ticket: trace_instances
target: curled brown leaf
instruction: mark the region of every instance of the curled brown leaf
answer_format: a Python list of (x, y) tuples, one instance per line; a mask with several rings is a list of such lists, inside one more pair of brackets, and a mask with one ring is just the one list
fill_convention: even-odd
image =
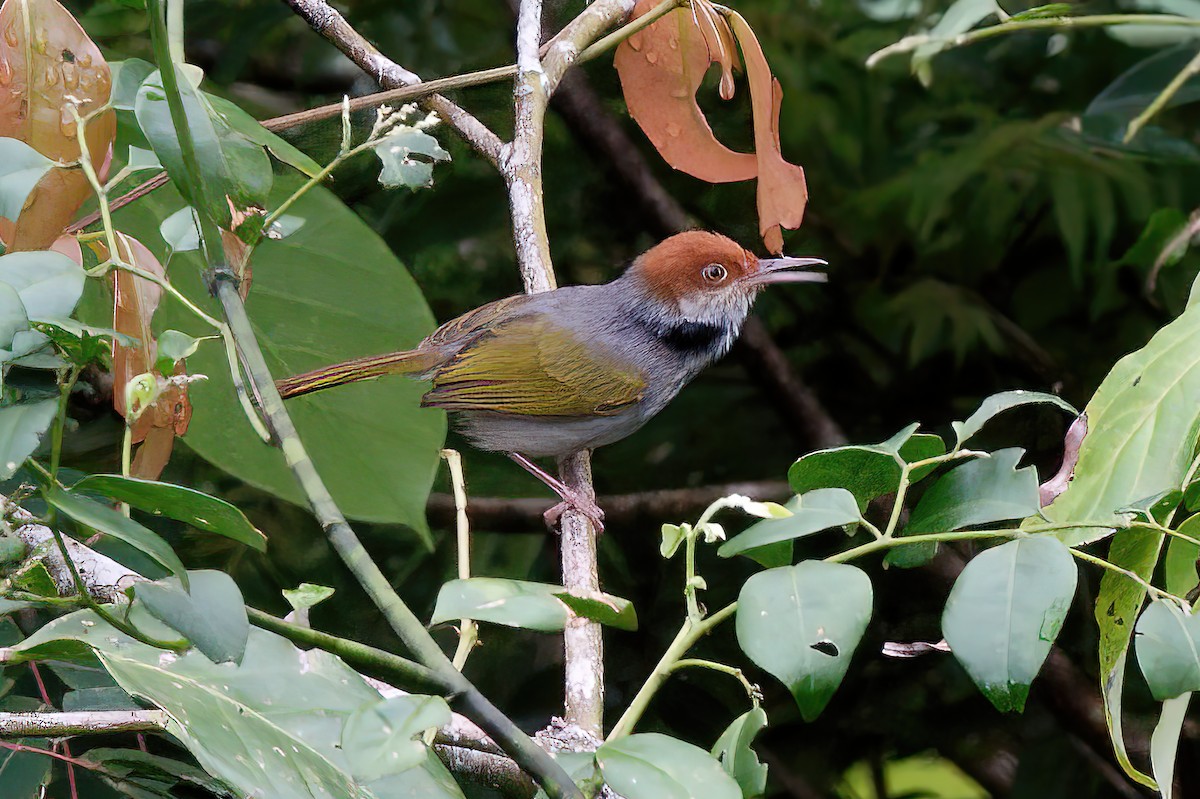
[[(155, 366), (157, 347), (152, 328), (153, 316), (162, 298), (163, 289), (155, 283), (125, 271), (115, 270), (113, 276), (114, 309), (113, 329), (139, 339), (141, 347), (126, 347), (115, 341), (112, 346), (113, 400), (118, 414), (125, 415), (125, 387), (132, 378), (142, 373), (152, 373), (159, 379), (163, 378)], [(141, 444), (132, 465), (132, 475), (149, 479), (158, 478), (169, 459), (175, 438), (186, 433), (191, 415), (191, 408), (186, 386), (169, 385), (136, 420), (132, 429), (132, 442)], [(117, 233), (117, 242), (122, 260), (142, 270), (165, 278), (165, 270), (148, 248), (132, 237)], [(174, 374), (186, 373), (181, 362)]]
[[(782, 228), (796, 229), (801, 223), (808, 196), (803, 169), (782, 157), (779, 134), (779, 116), (783, 90), (772, 74), (752, 29), (740, 15), (725, 8), (719, 11), (706, 0), (693, 0), (689, 7), (676, 9), (619, 45), (615, 60), (629, 112), (662, 156), (672, 167), (708, 182), (731, 182), (758, 178), (757, 201), (760, 233), (769, 252), (778, 254), (783, 250)], [(734, 92), (733, 73), (743, 61), (750, 89), (753, 112), (755, 153), (734, 152), (718, 141), (696, 101), (696, 93), (712, 63), (721, 65), (720, 96), (730, 100)], [(653, 0), (639, 0), (631, 15), (636, 18), (656, 5)]]
[[(82, 117), (107, 104), (111, 90), (111, 72), (100, 51), (66, 9), (54, 0), (6, 0), (0, 7), (0, 136), (20, 139), (47, 157), (70, 165), (81, 156), (73, 108)], [(43, 250), (56, 240), (92, 191), (82, 170), (75, 166), (52, 168), (32, 191), (18, 220), (0, 230), (10, 250)], [(86, 130), (88, 148), (98, 173), (104, 175), (111, 157), (116, 125), (114, 113), (109, 109), (90, 118)]]

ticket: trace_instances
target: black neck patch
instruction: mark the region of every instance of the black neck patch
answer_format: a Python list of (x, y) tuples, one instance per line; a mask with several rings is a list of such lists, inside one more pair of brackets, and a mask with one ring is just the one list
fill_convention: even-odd
[(683, 355), (706, 353), (713, 353), (723, 348), (724, 341), (729, 337), (729, 332), (725, 326), (708, 322), (688, 321), (681, 321), (661, 329), (658, 334), (659, 339), (669, 348)]

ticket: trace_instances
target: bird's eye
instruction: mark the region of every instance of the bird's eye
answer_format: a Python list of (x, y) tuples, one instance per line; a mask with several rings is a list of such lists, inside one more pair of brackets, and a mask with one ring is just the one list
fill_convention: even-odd
[(727, 276), (727, 271), (725, 267), (717, 263), (707, 265), (702, 271), (702, 276), (711, 283), (718, 283), (724, 280)]

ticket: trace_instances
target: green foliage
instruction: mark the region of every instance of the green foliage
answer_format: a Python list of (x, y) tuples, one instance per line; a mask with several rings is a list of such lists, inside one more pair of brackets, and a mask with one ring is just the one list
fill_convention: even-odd
[(228, 502), (188, 487), (142, 479), (103, 474), (87, 476), (72, 487), (72, 492), (102, 496), (125, 503), (155, 516), (165, 516), (188, 524), (194, 527), (232, 539), (261, 552), (266, 551), (266, 538), (246, 517), (244, 513)]
[(756, 523), (744, 532), (723, 544), (717, 552), (722, 557), (730, 557), (736, 554), (752, 554), (756, 550), (783, 541), (789, 541), (836, 527), (849, 527), (859, 522), (861, 518), (854, 495), (842, 488), (815, 489), (800, 495), (786, 506), (793, 515), (779, 519), (765, 519)]
[[(1123, 358), (1112, 369), (1086, 408), (1089, 431), (1081, 447), (1074, 479), (1063, 494), (1044, 510), (1046, 517), (1057, 522), (1124, 522), (1120, 509), (1160, 492), (1181, 489), (1195, 452), (1200, 428), (1194, 398), (1200, 390), (1200, 368), (1195, 356), (1195, 342), (1200, 334), (1200, 308), (1191, 308), (1160, 330), (1145, 347)], [(1095, 537), (1096, 529), (1080, 528), (1066, 530), (1059, 536), (1070, 545), (1086, 543)]]
[(596, 751), (596, 760), (606, 783), (617, 793), (627, 799), (739, 799), (742, 795), (739, 784), (722, 769), (721, 764), (705, 751), (686, 743), (655, 732), (629, 736), (605, 743)]
[[(224, 227), (231, 227), (230, 198), (240, 207), (265, 205), (272, 185), (272, 173), (269, 159), (261, 146), (233, 129), (227, 120), (215, 112), (206, 96), (185, 79), (179, 85), (181, 98), (195, 146), (197, 163), (201, 166), (203, 197), (187, 197), (186, 190), (181, 189), (190, 205), (203, 202), (208, 213)], [(138, 125), (178, 189), (187, 185), (185, 165), (160, 77), (157, 72), (145, 79), (138, 92), (135, 107)]]
[(188, 584), (187, 572), (178, 556), (161, 537), (149, 529), (112, 508), (87, 497), (54, 485), (47, 485), (43, 492), (46, 502), (84, 527), (113, 537), (147, 556), (156, 564), (177, 577), (186, 588)]
[(632, 605), (626, 600), (604, 595), (597, 597), (572, 597), (560, 586), (498, 578), (476, 577), (449, 581), (441, 586), (431, 620), (431, 624), (466, 618), (545, 632), (560, 631), (574, 614), (625, 629), (636, 629), (637, 621)]
[(429, 750), (423, 742), (413, 739), (427, 730), (440, 728), (451, 721), (450, 708), (442, 697), (424, 696), (394, 696), (363, 707), (348, 717), (342, 730), (340, 747), (346, 753), (351, 772), (357, 780), (369, 782), (396, 775), (422, 764), (426, 760)]
[[(251, 312), (272, 373), (283, 377), (354, 357), (413, 346), (433, 328), (433, 319), (417, 288), (393, 254), (363, 223), (324, 189), (317, 188), (302, 197), (293, 209), (310, 222), (284, 240), (263, 242), (254, 254)], [(356, 519), (405, 524), (429, 542), (424, 506), (444, 436), (444, 416), (440, 411), (418, 407), (423, 385), (404, 378), (386, 378), (292, 400), (288, 407), (315, 463), (344, 512)], [(185, 440), (194, 451), (239, 478), (299, 504), (304, 499), (284, 461), (251, 430), (233, 393), (223, 352), (217, 344), (207, 344), (188, 359), (189, 372), (207, 375), (208, 380), (190, 387), (194, 411)], [(165, 189), (117, 214), (118, 224), (144, 241), (153, 241), (158, 219), (179, 206), (179, 198)], [(175, 283), (197, 303), (208, 304), (196, 254), (180, 253), (171, 258)], [(156, 325), (196, 336), (211, 333), (178, 304), (166, 302), (156, 316)], [(272, 198), (281, 202), (298, 184), (280, 179)]]
[(42, 178), (54, 165), (52, 161), (22, 141), (10, 138), (0, 138), (0, 216), (14, 221), (19, 216), (27, 198)]
[(242, 594), (231, 578), (222, 571), (188, 571), (188, 587), (186, 591), (177, 579), (172, 578), (150, 583), (139, 583), (133, 588), (134, 602), (130, 615), (136, 625), (136, 613), (142, 609), (186, 638), (196, 649), (214, 663), (241, 663), (249, 634), (249, 624)]
[[(28, 657), (44, 652), (79, 658), (80, 650), (62, 648), (63, 640), (84, 642), (122, 687), (169, 712), (171, 734), (184, 743), (206, 771), (232, 786), (240, 795), (262, 792), (281, 799), (322, 794), (368, 799), (376, 795), (394, 795), (406, 791), (432, 798), (461, 796), (438, 762), (427, 760), (409, 771), (365, 782), (355, 779), (350, 756), (341, 746), (344, 729), (360, 708), (380, 702), (379, 694), (337, 658), (320, 651), (300, 652), (284, 639), (261, 630), (251, 630), (244, 657), (237, 669), (215, 664), (198, 651), (175, 657), (126, 637), (89, 612), (81, 611), (50, 623), (15, 649)], [(383, 736), (389, 721), (377, 715), (357, 718), (355, 736)], [(315, 715), (324, 719), (320, 726), (309, 723)]]
[(917, 433), (920, 424), (912, 424), (888, 440), (877, 445), (840, 447), (807, 454), (795, 462), (788, 471), (788, 477), (792, 490), (799, 494), (818, 488), (841, 487), (851, 492), (861, 508), (865, 508), (871, 500), (893, 489), (899, 481), (904, 465), (940, 455), (945, 452), (945, 445), (937, 435)]
[(1200, 689), (1200, 618), (1183, 610), (1171, 602), (1159, 600), (1150, 604), (1141, 615), (1135, 628), (1137, 661), (1155, 700), (1166, 701)]
[(34, 402), (11, 404), (0, 407), (0, 478), (6, 479), (13, 476), (27, 457), (32, 454), (55, 417), (58, 402), (53, 399), (44, 399)]
[(971, 560), (956, 581), (946, 604), (942, 625), (943, 634), (955, 656), (989, 700), (1001, 711), (1023, 711), (1030, 684), (1040, 669), (1060, 631), (1075, 592), (1078, 573), (1074, 560), (1064, 545), (1051, 536), (1017, 539), (982, 553)]
[(746, 581), (739, 596), (736, 632), (741, 649), (758, 665), (789, 687), (805, 720), (815, 719), (826, 706), (848, 669), (850, 660), (871, 616), (873, 596), (870, 579), (860, 570), (852, 566), (807, 560), (795, 566), (772, 569), (755, 575)]
[[(903, 535), (945, 532), (1012, 519), (1020, 519), (1037, 513), (1040, 507), (1037, 475), (1034, 467), (1016, 468), (1024, 452), (1020, 449), (1005, 449), (958, 466), (932, 484), (913, 509)], [(889, 553), (887, 563), (904, 567), (919, 565), (933, 556), (936, 551), (936, 542), (901, 547)]]
[(719, 760), (727, 773), (736, 780), (742, 791), (743, 796), (749, 799), (765, 794), (767, 785), (768, 767), (760, 762), (758, 757), (751, 747), (753, 740), (767, 725), (767, 716), (760, 707), (756, 707), (735, 719), (724, 731), (711, 750), (711, 755)]

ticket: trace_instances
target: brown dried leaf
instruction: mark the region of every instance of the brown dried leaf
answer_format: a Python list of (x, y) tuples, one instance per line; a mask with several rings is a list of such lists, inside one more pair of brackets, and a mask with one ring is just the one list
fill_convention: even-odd
[(730, 12), (731, 25), (743, 52), (752, 99), (758, 174), (757, 198), (760, 233), (769, 252), (780, 255), (783, 247), (782, 228), (795, 229), (800, 226), (807, 202), (808, 193), (803, 169), (786, 161), (782, 155), (779, 133), (779, 118), (783, 95), (779, 81), (773, 77), (759, 44), (750, 27), (739, 14)]
[[(136, 375), (148, 372), (159, 375), (155, 365), (157, 347), (151, 325), (154, 313), (163, 295), (163, 289), (152, 282), (123, 271), (113, 271), (114, 310), (113, 329), (137, 338), (143, 343), (137, 348), (124, 347), (114, 341), (112, 348), (113, 404), (119, 414), (125, 415), (125, 385)], [(191, 413), (186, 387), (170, 386), (150, 405), (133, 424), (132, 441), (142, 444), (132, 466), (133, 475), (155, 480), (165, 466), (172, 450), (174, 438), (186, 433)], [(134, 238), (118, 233), (118, 242), (123, 260), (145, 271), (165, 278), (165, 270), (151, 252)], [(186, 373), (182, 363), (176, 367), (176, 374)]]
[[(677, 9), (619, 45), (615, 60), (629, 111), (664, 159), (675, 168), (708, 182), (730, 182), (759, 178), (758, 195), (759, 227), (768, 251), (782, 252), (782, 227), (793, 229), (800, 225), (808, 196), (803, 169), (783, 159), (777, 130), (782, 92), (749, 25), (736, 13), (728, 12), (728, 19), (705, 0), (694, 0), (690, 7)], [(726, 100), (734, 96), (733, 70), (739, 67), (739, 46), (750, 86), (755, 132), (755, 154), (734, 152), (717, 141), (694, 97), (712, 63), (721, 65), (720, 95)], [(639, 16), (655, 6), (654, 0), (639, 0), (632, 15)]]
[[(633, 35), (619, 46), (614, 57), (629, 112), (662, 156), (672, 167), (705, 181), (715, 183), (748, 180), (758, 175), (755, 155), (732, 151), (717, 141), (695, 100), (695, 94), (711, 64), (720, 62), (720, 52), (696, 20), (690, 8), (680, 8), (667, 14), (649, 27)], [(637, 17), (654, 7), (655, 0), (639, 0), (631, 15)], [(724, 18), (717, 16), (718, 30), (725, 25)]]
[[(71, 163), (80, 158), (75, 121), (68, 106), (74, 104), (81, 116), (109, 102), (112, 74), (97, 46), (93, 43), (71, 14), (55, 0), (6, 0), (0, 7), (0, 136), (21, 139), (48, 158)], [(13, 232), (7, 224), (1, 231), (11, 251), (45, 249), (57, 238), (92, 191), (79, 167), (62, 167), (49, 172), (30, 195)], [(110, 163), (116, 127), (115, 116), (111, 109), (91, 119), (87, 127), (87, 143), (98, 173), (104, 176)]]

